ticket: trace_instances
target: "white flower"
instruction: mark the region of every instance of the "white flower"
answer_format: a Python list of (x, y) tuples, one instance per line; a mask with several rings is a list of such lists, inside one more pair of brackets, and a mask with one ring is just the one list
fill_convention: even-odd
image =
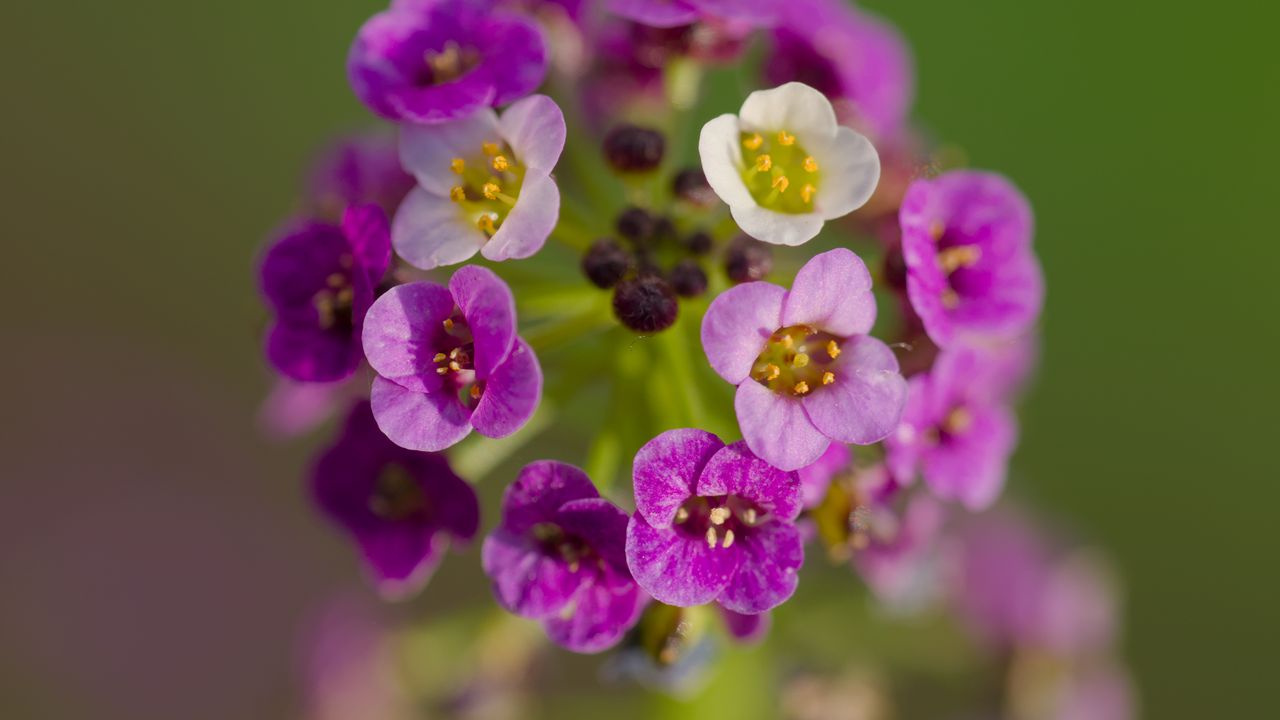
[(738, 115), (724, 114), (708, 122), (700, 132), (699, 153), (707, 181), (720, 198), (729, 205), (732, 216), (743, 231), (761, 241), (785, 245), (801, 245), (817, 235), (825, 222), (845, 215), (864, 205), (876, 189), (880, 173), (879, 155), (866, 137), (847, 127), (838, 126), (832, 105), (822, 93), (804, 84), (793, 82), (772, 89), (753, 92), (745, 101)]

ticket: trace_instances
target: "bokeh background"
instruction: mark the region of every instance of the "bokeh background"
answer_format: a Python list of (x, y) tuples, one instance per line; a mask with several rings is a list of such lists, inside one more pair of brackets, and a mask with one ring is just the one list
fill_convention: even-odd
[[(262, 240), (291, 205), (308, 153), (339, 130), (361, 127), (367, 117), (345, 86), (342, 60), (357, 27), (382, 0), (224, 0), (220, 2), (7, 0), (0, 6), (4, 249), (3, 429), (0, 442), (0, 716), (8, 718), (260, 718), (293, 716), (298, 700), (296, 634), (320, 597), (360, 585), (348, 548), (310, 514), (300, 495), (299, 471), (309, 443), (277, 444), (258, 438), (253, 415), (269, 381), (257, 351), (262, 323), (249, 266)], [(1010, 174), (1033, 200), (1049, 290), (1041, 379), (1027, 406), (1014, 492), (1070, 521), (1111, 553), (1128, 586), (1126, 650), (1150, 718), (1255, 717), (1271, 705), (1280, 587), (1276, 565), (1278, 391), (1277, 200), (1280, 57), (1274, 47), (1278, 13), (1263, 3), (946, 1), (864, 2), (901, 26), (919, 60), (918, 118), (964, 151), (972, 164)], [(438, 583), (474, 581), (466, 560), (448, 564)]]

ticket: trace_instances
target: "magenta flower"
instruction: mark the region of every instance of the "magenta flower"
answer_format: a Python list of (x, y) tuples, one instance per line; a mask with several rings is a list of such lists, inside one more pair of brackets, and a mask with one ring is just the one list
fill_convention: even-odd
[(663, 432), (640, 449), (635, 458), (633, 478), (637, 510), (627, 527), (626, 558), (637, 583), (660, 602), (684, 608), (716, 601), (727, 610), (743, 614), (757, 614), (778, 606), (794, 593), (803, 559), (802, 540), (794, 522), (801, 509), (797, 475), (779, 470), (752, 454), (742, 442), (726, 446), (718, 437), (702, 430), (686, 429)]
[(930, 338), (942, 348), (963, 340), (1007, 339), (1021, 335), (1036, 322), (1043, 302), (1044, 286), (1040, 267), (1032, 249), (1033, 218), (1027, 199), (1006, 179), (996, 174), (955, 170), (930, 180), (918, 180), (908, 188), (900, 209), (903, 257), (907, 268), (907, 293)]
[(809, 512), (808, 519), (814, 524), (817, 536), (835, 560), (848, 560), (879, 599), (896, 606), (918, 605), (933, 594), (932, 557), (945, 518), (943, 507), (930, 496), (921, 493), (908, 497), (882, 464), (858, 468), (846, 446), (834, 442), (830, 449), (815, 463), (798, 471)]
[(750, 645), (755, 644), (763, 640), (768, 633), (771, 625), (771, 613), (767, 612), (751, 614), (745, 614), (732, 611), (718, 605), (726, 630), (731, 638), (740, 643)]
[(378, 430), (368, 401), (353, 406), (336, 441), (319, 456), (312, 471), (311, 490), (318, 505), (328, 519), (345, 531), (357, 543), (366, 568), (382, 594), (397, 598), (409, 595), (422, 588), (438, 565), (451, 540), (466, 543), (478, 532), (479, 505), (472, 487), (453, 473), (443, 455), (414, 452), (393, 444)]
[(324, 382), (340, 380), (354, 373), (363, 357), (359, 339), (364, 318), (390, 262), (390, 249), (386, 217), (374, 205), (347, 208), (340, 226), (317, 221), (305, 222), (286, 232), (268, 248), (260, 268), (260, 288), (276, 318), (267, 335), (266, 352), (270, 363), (284, 376), (300, 382)]
[(427, 281), (393, 287), (370, 308), (362, 339), (370, 364), (379, 376), (374, 380), (371, 401), (379, 427), (393, 442), (408, 449), (436, 451), (451, 447), (474, 429), (488, 437), (503, 437), (514, 433), (529, 420), (541, 399), (542, 373), (532, 349), (517, 335), (514, 301), (509, 289), (491, 270), (469, 265), (455, 272), (447, 288)]
[(906, 386), (893, 353), (884, 343), (868, 335), (877, 314), (869, 273), (862, 261), (848, 249), (837, 249), (814, 256), (798, 273), (791, 291), (762, 281), (740, 285), (723, 292), (710, 306), (702, 323), (701, 338), (710, 365), (727, 381), (738, 386), (734, 406), (745, 441), (755, 454), (782, 470), (796, 470), (817, 460), (833, 441), (866, 445), (883, 439), (896, 427), (906, 398)]
[(755, 25), (769, 25), (778, 17), (779, 0), (608, 0), (607, 6), (610, 11), (621, 17), (655, 27), (673, 27), (691, 24), (707, 17), (718, 17)]
[(307, 198), (309, 209), (322, 218), (340, 218), (344, 210), (351, 205), (376, 204), (390, 217), (394, 215), (399, 205), (414, 185), (414, 179), (402, 169), (394, 136), (390, 134), (370, 134), (344, 137), (326, 149), (317, 159), (307, 179)]
[(1008, 461), (1016, 445), (1018, 430), (1015, 416), (1007, 406), (1005, 365), (986, 352), (968, 348), (948, 348), (940, 353), (929, 372), (911, 377), (907, 403), (900, 426), (886, 441), (886, 461), (896, 477), (908, 484), (920, 473), (931, 491), (939, 498), (958, 501), (975, 511), (987, 507), (997, 499), (1005, 483)]
[(360, 30), (348, 56), (348, 77), (357, 96), (374, 112), (393, 121), (416, 123), (439, 123), (468, 116), (480, 109), (507, 104), (532, 92), (544, 79), (547, 68), (547, 47), (536, 24), (518, 14), (494, 8), (489, 0), (394, 0), (389, 9), (370, 18)]
[(501, 117), (486, 108), (466, 118), (435, 125), (404, 126), (400, 148), (402, 164), (417, 178), (418, 184), (401, 206), (392, 225), (392, 243), (398, 254), (409, 263), (424, 270), (463, 262), (479, 252), (487, 259), (497, 261), (529, 257), (541, 249), (558, 221), (560, 193), (550, 174), (563, 151), (566, 135), (565, 119), (559, 107), (548, 96), (536, 95), (518, 101), (505, 110)]
[(585, 473), (576, 467), (553, 461), (542, 461), (527, 465), (504, 494), (500, 525), (484, 541), (482, 563), (501, 605), (514, 614), (541, 621), (548, 635), (558, 644), (575, 652), (594, 653), (615, 645), (637, 621), (648, 599), (632, 578), (624, 552), (628, 515), (600, 495)]
[(896, 137), (905, 125), (914, 98), (914, 70), (911, 52), (896, 28), (870, 14), (855, 8), (845, 0), (789, 0), (782, 2), (779, 21), (772, 34), (772, 46), (762, 69), (767, 86), (797, 81), (818, 89), (831, 100), (841, 121), (878, 139)]

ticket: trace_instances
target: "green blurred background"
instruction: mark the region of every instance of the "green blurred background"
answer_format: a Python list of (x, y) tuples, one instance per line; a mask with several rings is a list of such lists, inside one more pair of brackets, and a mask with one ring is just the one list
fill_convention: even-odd
[[(345, 86), (342, 64), (350, 38), (381, 0), (224, 2), (7, 0), (0, 9), (5, 231), (5, 400), (0, 509), (0, 717), (282, 717), (296, 704), (294, 637), (299, 618), (316, 598), (353, 580), (350, 553), (308, 513), (296, 479), (307, 448), (258, 439), (252, 418), (268, 380), (257, 350), (261, 321), (249, 266), (261, 241), (291, 205), (308, 153), (339, 130), (360, 127), (367, 117)], [(1275, 511), (1280, 495), (1273, 458), (1280, 384), (1273, 377), (1280, 305), (1271, 290), (1280, 253), (1276, 230), (1280, 63), (1273, 36), (1280, 15), (1261, 3), (878, 1), (864, 3), (901, 25), (918, 58), (920, 121), (965, 151), (972, 165), (1005, 171), (1032, 197), (1049, 289), (1042, 373), (1026, 412), (1015, 490), (1077, 526), (1112, 553), (1128, 584), (1127, 646), (1148, 718), (1254, 717), (1266, 707), (1278, 634)]]

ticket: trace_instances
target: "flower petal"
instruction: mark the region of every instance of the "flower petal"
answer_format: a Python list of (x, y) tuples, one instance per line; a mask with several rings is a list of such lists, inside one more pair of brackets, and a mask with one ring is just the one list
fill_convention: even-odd
[(412, 391), (421, 392), (436, 391), (443, 384), (435, 371), (434, 356), (442, 346), (444, 330), (441, 323), (453, 313), (454, 300), (447, 289), (434, 283), (420, 281), (391, 288), (374, 303), (366, 315), (363, 332), (364, 351), (372, 368), (380, 375)]
[(749, 500), (764, 508), (774, 517), (786, 520), (795, 520), (801, 509), (799, 479), (797, 473), (780, 470), (751, 453), (745, 442), (739, 441), (731, 444), (718, 451), (707, 463), (699, 477), (695, 490), (696, 495), (706, 497), (733, 495)]
[(374, 380), (371, 392), (371, 401), (375, 417), (384, 434), (396, 444), (408, 449), (434, 452), (443, 450), (455, 444), (471, 432), (470, 413), (453, 395), (442, 392), (424, 393), (410, 390), (380, 376)]
[(815, 156), (822, 158), (822, 181), (813, 201), (814, 211), (826, 220), (832, 220), (844, 216), (865, 205), (874, 193), (879, 182), (881, 171), (879, 155), (868, 139), (850, 128), (840, 127), (835, 137), (830, 143), (814, 142), (808, 148)]
[(433, 532), (434, 528), (408, 524), (383, 525), (375, 531), (361, 536), (359, 542), (364, 563), (383, 597), (393, 600), (403, 599), (413, 595), (425, 585), (440, 563), (449, 543), (447, 534)]
[(541, 399), (543, 376), (535, 354), (523, 339), (518, 338), (508, 358), (485, 381), (484, 390), (470, 421), (477, 431), (489, 438), (499, 438), (508, 436), (520, 429), (533, 415)]
[(731, 205), (730, 210), (733, 218), (743, 232), (761, 241), (786, 246), (795, 246), (803, 244), (817, 236), (824, 224), (822, 216), (816, 213), (795, 214), (783, 213), (761, 207), (753, 202), (751, 204)]
[(644, 445), (636, 454), (633, 465), (633, 484), (637, 513), (644, 516), (649, 524), (662, 528), (670, 527), (679, 506), (692, 495), (698, 478), (709, 459), (725, 445), (718, 437), (706, 431), (694, 429), (679, 429), (663, 432)]
[(578, 653), (597, 653), (614, 646), (639, 619), (649, 599), (629, 575), (606, 570), (592, 580), (584, 582), (570, 604), (559, 614), (543, 622), (549, 638), (561, 646)]
[(837, 248), (813, 257), (800, 269), (786, 298), (782, 313), (782, 326), (805, 325), (840, 336), (867, 334), (875, 323), (877, 310), (875, 298), (871, 291), (872, 280), (865, 264), (856, 254), (844, 248)]
[(572, 501), (599, 497), (599, 493), (584, 471), (574, 466), (552, 460), (543, 460), (526, 465), (519, 473), (516, 479), (504, 492), (501, 511), (501, 527), (511, 534), (522, 535), (531, 530), (535, 524), (545, 522), (560, 522), (559, 513), (561, 506)]
[(558, 510), (556, 521), (567, 533), (583, 540), (615, 571), (630, 579), (630, 573), (626, 563), (625, 552), (626, 529), (629, 518), (628, 514), (606, 499), (594, 496), (565, 502)]
[(721, 604), (720, 609), (727, 630), (732, 638), (740, 642), (750, 644), (761, 640), (767, 633), (771, 624), (771, 615), (767, 612), (755, 614), (743, 614), (726, 609)]
[(533, 174), (548, 174), (553, 170), (563, 151), (567, 133), (564, 114), (554, 100), (544, 95), (532, 95), (516, 102), (506, 109), (499, 120), (499, 128), (503, 137), (511, 147), (519, 163), (527, 168)]
[(520, 616), (535, 619), (551, 617), (561, 611), (579, 589), (580, 577), (559, 554), (551, 554), (525, 535), (511, 533), (502, 527), (485, 538), (482, 550), (482, 565), (485, 573), (491, 579), (496, 598), (505, 609)]
[(458, 269), (449, 280), (449, 292), (464, 317), (473, 337), (475, 351), (472, 358), (477, 378), (485, 379), (509, 356), (516, 341), (516, 313), (514, 299), (508, 286), (492, 271), (475, 264)]
[(410, 264), (424, 270), (460, 263), (474, 256), (486, 242), (486, 236), (462, 211), (459, 205), (445, 196), (434, 195), (419, 187), (410, 192), (396, 213), (392, 226), (392, 244), (397, 254)]
[(832, 480), (836, 474), (850, 467), (853, 457), (847, 445), (833, 442), (818, 460), (796, 471), (799, 478), (802, 504), (805, 508), (812, 508), (820, 504), (825, 497)]
[(278, 323), (271, 328), (267, 338), (266, 349), (267, 357), (272, 366), (284, 376), (299, 382), (331, 382), (341, 380), (351, 376), (359, 365), (361, 354), (359, 343), (349, 335), (322, 329), (313, 326)]
[(986, 509), (998, 498), (1005, 482), (1009, 458), (1017, 442), (1017, 422), (1008, 409), (1000, 406), (983, 406), (971, 404), (967, 406), (972, 419), (970, 427), (962, 434), (947, 439), (922, 454), (922, 474), (931, 491), (938, 497), (945, 500), (957, 500), (973, 511)]
[(540, 251), (559, 220), (560, 196), (557, 185), (549, 176), (531, 173), (525, 179), (515, 204), (496, 232), (481, 249), (482, 256), (493, 261), (528, 258)]
[(805, 414), (824, 435), (840, 442), (865, 445), (882, 440), (897, 428), (907, 397), (907, 383), (900, 373), (897, 361), (891, 349), (879, 340), (865, 335), (857, 335), (842, 345), (843, 352), (834, 366), (835, 382), (816, 389), (802, 400)]
[(781, 321), (786, 291), (780, 287), (766, 282), (752, 282), (733, 287), (723, 292), (712, 302), (704, 316), (701, 328), (701, 341), (708, 360), (714, 370), (729, 383), (737, 384), (747, 380), (754, 364), (772, 333), (784, 325)]
[(725, 114), (712, 119), (704, 125), (700, 133), (698, 148), (703, 170), (709, 185), (724, 202), (732, 207), (742, 205), (756, 205), (742, 177), (743, 160), (740, 139), (740, 128), (737, 116)]
[(389, 224), (386, 215), (379, 205), (372, 204), (347, 207), (342, 219), (343, 232), (351, 246), (358, 264), (365, 269), (370, 285), (375, 286), (381, 282), (390, 263), (391, 253)]
[(404, 168), (416, 177), (420, 186), (431, 194), (447, 198), (451, 188), (458, 184), (458, 175), (452, 171), (452, 161), (456, 158), (470, 159), (481, 154), (483, 143), (502, 140), (498, 117), (491, 109), (485, 108), (466, 118), (433, 125), (406, 123), (400, 129), (400, 161)]
[(608, 10), (621, 17), (653, 27), (666, 28), (692, 24), (700, 18), (699, 10), (683, 0), (670, 0), (654, 2), (656, 0), (608, 0)]
[(754, 380), (748, 380), (739, 385), (735, 397), (735, 410), (745, 442), (757, 456), (782, 470), (796, 470), (817, 460), (829, 446), (830, 440), (819, 431), (806, 415), (799, 399), (780, 396)]
[(785, 130), (797, 136), (799, 143), (805, 147), (836, 136), (838, 125), (832, 104), (821, 92), (800, 82), (789, 82), (775, 88), (752, 92), (743, 103), (740, 114), (742, 126), (749, 131), (769, 133)]
[(657, 600), (666, 604), (681, 607), (702, 605), (715, 599), (723, 590), (737, 570), (740, 554), (718, 546), (710, 547), (703, 537), (691, 537), (678, 527), (654, 528), (638, 513), (633, 515), (628, 526), (626, 551), (629, 568), (637, 583)]
[(741, 557), (737, 571), (718, 599), (724, 608), (737, 613), (752, 614), (768, 611), (789, 599), (798, 585), (798, 571), (804, 560), (803, 543), (799, 530), (789, 522), (774, 521), (765, 523), (742, 534), (733, 547)]

